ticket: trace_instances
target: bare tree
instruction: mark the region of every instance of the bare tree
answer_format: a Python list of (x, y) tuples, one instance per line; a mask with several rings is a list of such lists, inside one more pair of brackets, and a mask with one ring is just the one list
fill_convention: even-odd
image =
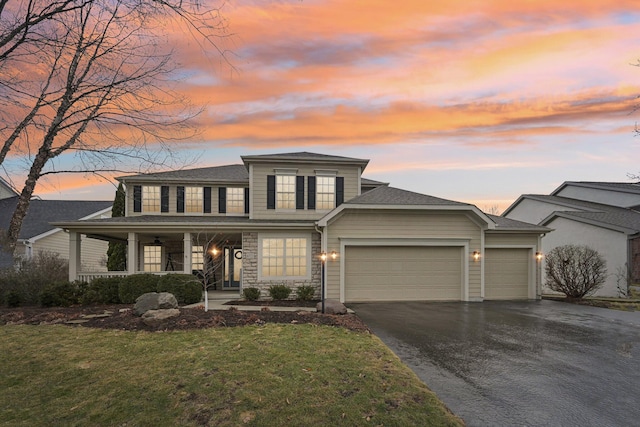
[(202, 259), (196, 261), (201, 262), (201, 268), (196, 270), (196, 275), (202, 284), (204, 295), (204, 303), (205, 311), (208, 311), (208, 290), (222, 283), (222, 279), (224, 260), (224, 255), (221, 249), (224, 245), (226, 236), (220, 233), (211, 233), (204, 231), (199, 231), (193, 239), (193, 245), (201, 249)]
[(545, 270), (548, 278), (547, 284), (552, 290), (563, 293), (570, 298), (582, 298), (593, 293), (603, 285), (607, 275), (606, 260), (595, 250), (585, 245), (565, 245), (554, 248), (546, 255)]
[[(224, 55), (215, 42), (226, 35), (226, 25), (218, 10), (204, 7), (203, 0), (0, 0), (0, 98), (1, 122), (6, 124), (0, 131), (0, 167), (11, 153), (26, 159), (26, 179), (7, 232), (9, 246), (15, 245), (35, 187), (41, 177), (55, 173), (90, 173), (123, 172), (128, 160), (139, 172), (155, 165), (168, 165), (174, 157), (169, 142), (192, 136), (194, 132), (189, 121), (200, 113), (174, 90), (179, 69), (173, 60), (174, 53), (163, 30), (172, 23), (180, 25), (214, 51)], [(76, 167), (59, 169), (54, 161), (63, 154), (73, 154)]]

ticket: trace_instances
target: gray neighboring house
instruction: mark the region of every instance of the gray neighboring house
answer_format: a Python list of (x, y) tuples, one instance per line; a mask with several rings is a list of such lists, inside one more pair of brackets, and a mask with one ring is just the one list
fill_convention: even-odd
[[(50, 222), (70, 220), (82, 220), (111, 217), (112, 201), (90, 201), (46, 200), (34, 199), (30, 203), (19, 237), (14, 254), (12, 254), (0, 249), (0, 268), (6, 268), (14, 266), (18, 261), (31, 259), (40, 252), (50, 252), (59, 254), (63, 259), (69, 259), (69, 237), (67, 232), (60, 228), (53, 226)], [(108, 245), (106, 242), (82, 236), (86, 243), (86, 250), (83, 254), (81, 261), (83, 266), (101, 271), (107, 271), (104, 262)], [(0, 229), (7, 230), (18, 200), (17, 194), (3, 181), (0, 186)]]
[[(88, 280), (99, 277), (147, 272), (160, 275), (176, 272), (190, 274), (213, 270), (220, 273), (214, 279), (217, 289), (238, 293), (245, 287), (258, 287), (266, 297), (269, 285), (285, 284), (295, 289), (303, 285), (313, 286), (320, 297), (324, 277), (324, 296), (344, 302), (422, 300), (480, 301), (487, 299), (534, 299), (540, 296), (540, 270), (536, 255), (540, 250), (540, 238), (549, 228), (488, 215), (472, 205), (394, 188), (385, 183), (361, 177), (369, 160), (305, 152), (290, 153), (243, 156), (240, 164), (119, 177), (126, 190), (126, 217), (59, 222), (55, 225), (69, 230), (70, 278)], [(102, 273), (81, 267), (77, 257), (85, 252), (85, 241), (80, 236), (127, 243), (127, 271)], [(199, 237), (208, 235), (218, 236), (215, 243)]]
[(606, 284), (594, 295), (603, 296), (620, 296), (619, 286), (624, 288), (626, 284), (626, 274), (633, 283), (640, 283), (640, 183), (592, 182), (577, 182), (569, 181), (564, 183), (549, 195), (526, 194), (521, 196), (501, 215), (505, 217), (542, 225), (555, 230), (542, 240), (543, 251), (547, 253), (555, 247), (567, 244), (582, 244), (590, 246), (603, 255), (607, 262), (608, 273)]

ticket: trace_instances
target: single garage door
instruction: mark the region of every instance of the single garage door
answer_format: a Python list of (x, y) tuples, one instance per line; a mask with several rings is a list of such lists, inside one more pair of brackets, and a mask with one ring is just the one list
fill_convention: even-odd
[(522, 249), (493, 248), (485, 250), (485, 300), (510, 299), (527, 299), (529, 296), (529, 271), (531, 258), (529, 249)]
[(461, 300), (463, 276), (462, 247), (456, 247), (352, 246), (347, 246), (345, 253), (345, 298), (346, 302), (369, 301), (443, 300)]

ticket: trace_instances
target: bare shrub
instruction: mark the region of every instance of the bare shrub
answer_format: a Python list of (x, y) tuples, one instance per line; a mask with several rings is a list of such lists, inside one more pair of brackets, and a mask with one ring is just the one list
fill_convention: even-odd
[(547, 279), (546, 285), (553, 290), (564, 294), (569, 298), (579, 299), (594, 293), (604, 284), (607, 274), (606, 261), (596, 250), (584, 245), (565, 245), (554, 248), (547, 254), (545, 268)]

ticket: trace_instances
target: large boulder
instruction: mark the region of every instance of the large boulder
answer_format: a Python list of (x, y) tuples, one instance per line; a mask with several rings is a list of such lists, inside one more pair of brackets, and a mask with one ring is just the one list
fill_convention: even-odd
[[(341, 303), (337, 300), (327, 299), (325, 302), (325, 314), (347, 314), (347, 308)], [(318, 302), (316, 306), (317, 313), (322, 311), (322, 302)]]
[(171, 309), (167, 309), (149, 310), (145, 312), (142, 316), (142, 321), (147, 325), (153, 327), (157, 327), (163, 322), (161, 321), (174, 317), (181, 315), (179, 309), (173, 308)]
[(178, 304), (174, 295), (167, 292), (149, 292), (151, 293), (146, 293), (137, 298), (134, 307), (134, 311), (136, 315), (141, 316), (149, 310), (170, 309), (178, 309)]

